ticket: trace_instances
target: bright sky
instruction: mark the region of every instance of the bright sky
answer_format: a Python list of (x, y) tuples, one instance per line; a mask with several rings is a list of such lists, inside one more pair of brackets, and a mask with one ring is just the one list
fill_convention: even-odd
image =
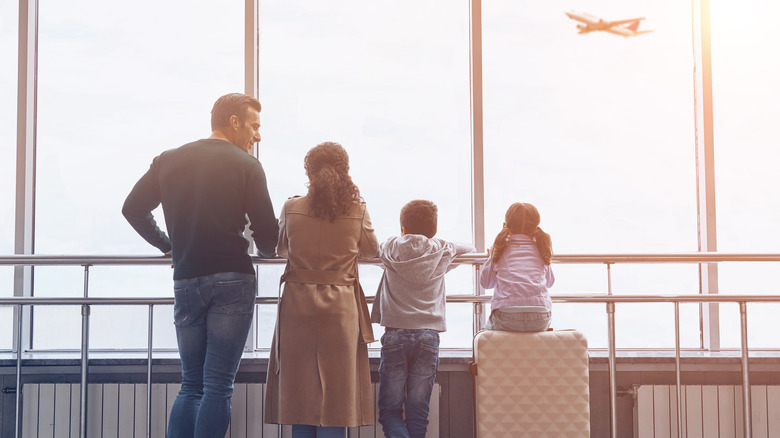
[[(507, 0), (483, 2), (486, 240), (492, 242), (508, 205), (520, 200), (536, 204), (557, 253), (656, 252), (696, 251), (696, 231), (691, 4), (677, 1), (561, 0), (525, 2)], [(410, 199), (427, 197), (440, 205), (440, 238), (471, 242), (468, 1), (445, 1), (374, 3), (358, 1), (317, 2), (299, 1), (261, 1), (260, 97), (263, 104), (260, 152), (277, 210), (288, 196), (305, 193), (302, 157), (309, 148), (326, 139), (341, 142), (351, 154), (352, 174), (367, 201), (380, 241), (398, 232), (398, 209)], [(218, 95), (243, 89), (243, 1), (138, 1), (128, 8), (97, 0), (42, 1), (40, 7), (38, 162), (36, 252), (44, 254), (155, 254), (120, 217), (122, 200), (156, 154), (208, 134), (208, 111)], [(712, 0), (713, 68), (719, 250), (729, 252), (779, 252), (780, 191), (773, 178), (780, 160), (777, 129), (780, 62), (775, 54), (774, 20), (780, 9), (775, 2)], [(0, 252), (13, 253), (16, 69), (0, 69), (0, 204)], [(615, 293), (686, 293), (698, 290), (696, 266), (624, 266), (613, 269)], [(104, 296), (169, 296), (170, 271), (156, 268), (101, 269), (92, 272), (92, 294)], [(618, 345), (667, 346), (673, 341), (671, 313), (634, 308), (618, 313)], [(646, 16), (640, 27), (655, 31), (633, 39), (602, 33), (577, 35), (576, 23), (563, 14), (572, 9), (611, 19)], [(733, 266), (721, 265), (721, 292), (771, 292), (776, 265)], [(557, 265), (555, 292), (606, 292), (604, 267)], [(553, 326), (584, 326), (592, 346), (606, 344), (603, 308), (557, 306)], [(39, 268), (35, 276), (38, 295), (82, 295), (82, 271), (76, 268)], [(40, 342), (59, 343), (60, 336), (77, 340), (78, 323), (70, 323), (77, 311), (41, 310)], [(0, 3), (0, 54), (4, 66), (16, 64), (17, 25), (15, 1)], [(470, 305), (450, 307), (451, 330), (442, 341), (448, 346), (467, 345), (471, 328)], [(141, 308), (117, 320), (115, 311), (95, 312), (95, 326), (114, 323), (128, 331), (146, 316)], [(472, 285), (470, 269), (461, 267), (447, 279), (450, 293), (469, 293)], [(698, 345), (697, 308), (682, 309), (689, 324), (684, 328), (683, 345)], [(275, 294), (276, 271), (266, 270), (261, 294)], [(366, 270), (366, 291), (374, 289), (378, 270)], [(724, 345), (739, 345), (730, 328), (724, 329)], [(113, 346), (113, 338), (96, 333), (93, 343)], [(11, 269), (0, 267), (0, 281), (11, 285)], [(273, 318), (261, 318), (261, 338), (267, 334)], [(771, 343), (753, 329), (751, 344)], [(159, 324), (169, 325), (170, 315), (160, 311)], [(770, 311), (756, 311), (756, 321), (769, 317)], [(167, 331), (158, 345), (173, 345)]]

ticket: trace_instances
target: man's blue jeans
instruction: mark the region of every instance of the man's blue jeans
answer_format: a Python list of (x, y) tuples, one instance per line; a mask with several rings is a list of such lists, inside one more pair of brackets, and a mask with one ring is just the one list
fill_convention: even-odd
[[(433, 330), (412, 330), (387, 328), (382, 338), (381, 357), (379, 371), (379, 394), (378, 398), (379, 420), (386, 438), (424, 438), (427, 429), (430, 400), (439, 363), (439, 334)], [(406, 419), (404, 422), (404, 405)]]
[(168, 438), (203, 438), (224, 437), (229, 424), (233, 384), (253, 316), (256, 291), (256, 279), (254, 274), (234, 273), (219, 273), (201, 277), (174, 281), (174, 320), (182, 366), (182, 386), (174, 403), (169, 417)]

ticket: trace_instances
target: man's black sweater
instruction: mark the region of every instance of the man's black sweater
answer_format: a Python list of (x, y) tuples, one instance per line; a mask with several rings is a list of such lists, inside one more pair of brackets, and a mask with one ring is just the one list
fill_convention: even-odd
[[(145, 240), (165, 253), (172, 251), (175, 279), (193, 278), (221, 272), (254, 273), (252, 262), (247, 252), (249, 243), (243, 233), (248, 217), (259, 256), (272, 257), (278, 237), (278, 225), (269, 196), (264, 170), (258, 160), (227, 141), (216, 139), (203, 139), (164, 152), (154, 159), (149, 169), (136, 184), (125, 201), (122, 212), (133, 227)], [(169, 238), (157, 225), (151, 212), (162, 203)]]

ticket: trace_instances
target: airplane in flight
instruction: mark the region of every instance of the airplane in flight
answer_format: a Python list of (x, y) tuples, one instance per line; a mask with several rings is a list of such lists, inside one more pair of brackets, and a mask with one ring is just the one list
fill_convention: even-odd
[(578, 34), (583, 34), (598, 31), (603, 31), (625, 37), (633, 37), (653, 31), (651, 30), (645, 30), (639, 31), (638, 28), (641, 20), (645, 17), (622, 20), (610, 21), (606, 21), (602, 19), (586, 13), (572, 11), (564, 12), (571, 19), (585, 24), (576, 24), (579, 30)]

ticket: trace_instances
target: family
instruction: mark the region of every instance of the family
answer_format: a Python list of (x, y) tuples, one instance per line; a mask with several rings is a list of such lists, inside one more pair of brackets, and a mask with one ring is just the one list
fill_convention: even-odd
[[(378, 244), (366, 206), (350, 176), (348, 152), (338, 143), (324, 142), (309, 150), (304, 159), (309, 193), (287, 199), (276, 220), (261, 163), (248, 153), (259, 138), (261, 104), (254, 98), (237, 92), (220, 97), (211, 109), (211, 136), (159, 154), (128, 195), (121, 211), (133, 228), (148, 242), (173, 259), (174, 277), (174, 320), (182, 368), (182, 385), (169, 416), (168, 437), (224, 437), (229, 424), (233, 385), (255, 308), (256, 276), (244, 232), (247, 221), (259, 256), (287, 258), (287, 265), (280, 281), (282, 292), (268, 365), (265, 422), (292, 425), (293, 437), (344, 437), (346, 428), (374, 424), (374, 411), (367, 347), (374, 340), (372, 322), (385, 327), (381, 342), (378, 401), (380, 422), (387, 437), (425, 437), (430, 399), (439, 363), (439, 333), (446, 330), (444, 278), (457, 256), (477, 250), (471, 245), (454, 243), (437, 238), (437, 207), (431, 200), (412, 200), (400, 211), (400, 235)], [(555, 282), (550, 266), (552, 248), (550, 236), (539, 228), (540, 216), (533, 204), (512, 203), (480, 274), (480, 285), (494, 290), (487, 330), (544, 331), (550, 326), (551, 302), (547, 289)], [(358, 276), (358, 260), (380, 258), (384, 271), (370, 312)], [(162, 203), (167, 234), (157, 224), (151, 212)]]

